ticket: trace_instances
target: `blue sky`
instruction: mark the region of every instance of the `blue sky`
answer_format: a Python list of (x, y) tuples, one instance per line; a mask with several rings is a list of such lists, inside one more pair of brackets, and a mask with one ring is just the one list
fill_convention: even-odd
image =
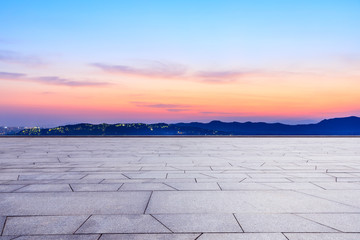
[[(316, 80), (316, 74), (322, 79), (331, 78), (332, 89), (342, 89), (334, 95), (345, 95), (347, 87), (358, 80), (360, 56), (360, 2), (355, 0), (333, 1), (191, 1), (108, 1), (18, 1), (0, 1), (0, 72), (20, 74), (26, 74), (19, 87), (38, 88), (38, 92), (59, 92), (57, 100), (52, 98), (42, 100), (53, 102), (66, 97), (62, 88), (55, 89), (40, 85), (40, 80), (34, 85), (33, 78), (48, 77), (64, 78), (73, 81), (87, 81), (109, 82), (119, 86), (119, 93), (125, 88), (133, 94), (146, 94), (150, 92), (146, 97), (129, 99), (129, 102), (148, 102), (152, 105), (157, 104), (179, 104), (181, 103), (155, 92), (150, 86), (147, 90), (138, 86), (146, 84), (159, 86), (166, 85), (156, 79), (147, 79), (143, 76), (143, 82), (133, 80), (129, 73), (125, 77), (118, 72), (117, 76), (101, 74), (94, 64), (104, 64), (110, 66), (124, 66), (148, 73), (151, 68), (160, 68), (162, 72), (183, 68), (188, 72), (216, 71), (215, 77), (224, 72), (249, 73), (257, 72), (268, 73), (294, 73), (302, 75), (302, 79), (286, 77), (297, 83), (283, 91), (296, 91), (299, 81), (303, 81), (304, 85), (309, 85)], [(354, 105), (355, 96), (341, 106), (337, 106), (333, 109), (329, 108), (320, 116), (314, 114), (315, 110), (304, 111), (303, 115), (268, 113), (254, 112), (247, 114), (229, 109), (224, 116), (219, 110), (220, 106), (200, 104), (206, 98), (196, 99), (199, 112), (209, 111), (213, 108), (217, 115), (205, 117), (195, 114), (184, 117), (174, 114), (166, 119), (170, 121), (197, 120), (205, 120), (216, 117), (222, 119), (244, 119), (285, 120), (290, 118), (300, 122), (306, 119), (319, 119), (334, 112), (340, 115), (357, 114), (360, 109)], [(46, 111), (46, 106), (35, 102), (29, 108), (41, 108), (42, 120), (31, 121), (27, 124), (46, 124), (46, 119), (53, 119), (51, 113)], [(0, 124), (8, 124), (21, 113), (24, 106), (20, 101)], [(134, 115), (123, 121), (155, 121), (163, 119)], [(15, 85), (8, 79), (0, 81), (3, 91), (14, 91)], [(183, 91), (181, 96), (206, 95), (201, 86), (191, 86), (200, 90), (193, 92)], [(81, 116), (73, 119), (64, 111), (64, 116), (56, 123), (82, 121)], [(168, 86), (164, 91), (177, 89), (182, 82), (178, 79), (172, 86)], [(267, 82), (273, 82), (274, 87), (280, 83), (276, 79), (276, 74), (270, 75)], [(111, 118), (97, 119), (93, 121), (115, 121), (119, 118), (115, 115)], [(77, 88), (77, 96), (88, 97), (87, 92)], [(258, 94), (275, 97), (277, 95), (264, 93), (264, 89), (259, 89)], [(228, 90), (243, 87), (227, 84)], [(325, 94), (319, 105), (323, 104), (329, 106), (331, 102), (323, 103), (323, 99), (330, 95)], [(341, 77), (346, 75), (346, 85), (341, 85)], [(117, 111), (130, 108), (125, 106), (116, 106)], [(2, 105), (11, 102), (12, 98), (5, 98)], [(215, 96), (217, 88), (207, 91)], [(320, 91), (324, 83), (314, 86)], [(256, 96), (256, 91), (252, 89), (248, 94)], [(237, 78), (223, 83), (238, 82)], [(26, 96), (36, 93), (23, 91)], [(82, 120), (92, 121), (91, 115)], [(28, 114), (22, 118), (35, 118)], [(98, 89), (106, 95), (106, 89)], [(237, 101), (253, 101), (249, 98)], [(17, 121), (23, 124), (27, 121)], [(54, 107), (60, 106), (54, 103)]]

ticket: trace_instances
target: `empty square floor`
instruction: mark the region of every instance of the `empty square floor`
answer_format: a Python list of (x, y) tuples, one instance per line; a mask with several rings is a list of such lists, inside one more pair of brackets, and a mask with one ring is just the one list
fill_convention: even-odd
[(171, 240), (210, 240), (234, 239), (245, 240), (360, 240), (360, 138), (281, 137), (277, 138), (225, 137), (148, 137), (103, 137), (93, 138), (89, 137), (15, 138), (1, 137), (0, 145), (0, 240), (60, 239), (73, 240), (150, 239)]

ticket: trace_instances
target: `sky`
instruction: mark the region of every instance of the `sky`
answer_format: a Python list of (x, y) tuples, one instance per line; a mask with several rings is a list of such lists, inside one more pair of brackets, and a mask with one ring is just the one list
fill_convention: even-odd
[(315, 122), (325, 118), (352, 116), (360, 116), (360, 0), (253, 0), (249, 1), (237, 0), (141, 0), (123, 1), (113, 0), (99, 1), (93, 0), (63, 1), (33, 0), (0, 1), (0, 126), (41, 126), (46, 127), (84, 122), (92, 123), (167, 122), (208, 122), (212, 120), (281, 122), (293, 124)]

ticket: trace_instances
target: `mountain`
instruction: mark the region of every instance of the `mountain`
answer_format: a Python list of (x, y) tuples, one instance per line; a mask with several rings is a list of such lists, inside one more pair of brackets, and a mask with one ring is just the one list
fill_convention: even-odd
[(69, 125), (46, 129), (34, 128), (24, 129), (15, 135), (38, 135), (42, 136), (49, 135), (360, 135), (360, 118), (354, 117), (327, 119), (315, 124), (306, 124), (292, 125), (277, 123), (251, 122), (240, 123), (238, 122), (230, 122), (212, 121), (208, 123), (201, 123), (197, 122), (169, 124), (164, 123), (150, 124), (137, 123), (105, 124), (89, 124), (85, 123), (73, 125)]
[(200, 123), (196, 122), (188, 123), (178, 123), (177, 126), (190, 126), (210, 130), (216, 130), (225, 132), (229, 133), (233, 135), (360, 135), (360, 118), (352, 116), (352, 117), (341, 118), (327, 119), (315, 124), (310, 124), (290, 125), (278, 123), (272, 123), (256, 122), (258, 123), (248, 122), (243, 123), (235, 122), (227, 123), (219, 121), (213, 121), (209, 123)]
[(0, 126), (0, 135), (13, 135), (20, 131), (24, 129), (24, 127), (6, 127)]
[(96, 125), (92, 124), (82, 123), (83, 124), (70, 125), (62, 126), (48, 129), (44, 129), (36, 128), (24, 129), (15, 135), (42, 135), (40, 136), (49, 135), (227, 135), (228, 133), (207, 129), (203, 129), (191, 126), (178, 126), (175, 124), (167, 124), (163, 123), (151, 124), (136, 123), (120, 124), (100, 124)]

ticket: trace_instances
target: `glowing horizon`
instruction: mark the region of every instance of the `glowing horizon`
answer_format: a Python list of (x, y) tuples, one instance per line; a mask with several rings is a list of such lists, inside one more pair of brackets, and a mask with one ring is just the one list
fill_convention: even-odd
[(226, 121), (259, 121), (293, 123), (316, 122), (325, 118), (360, 115), (360, 33), (357, 29), (360, 24), (360, 3), (356, 1), (299, 1), (292, 4), (285, 1), (259, 1), (253, 2), (229, 1), (224, 2), (192, 1), (133, 1), (129, 4), (111, 0), (106, 3), (81, 1), (63, 1), (59, 2), (37, 1), (36, 4), (23, 1), (1, 3), (0, 21), (7, 24), (2, 26), (0, 38), (0, 126), (51, 126), (84, 122), (96, 123), (155, 122), (180, 122), (221, 120)]

